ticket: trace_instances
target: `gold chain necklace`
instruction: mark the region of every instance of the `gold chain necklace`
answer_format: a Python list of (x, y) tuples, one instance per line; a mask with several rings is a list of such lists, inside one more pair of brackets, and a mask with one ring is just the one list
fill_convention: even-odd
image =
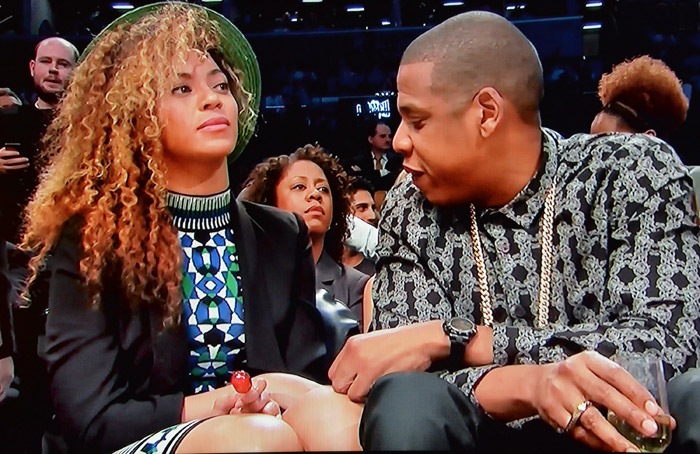
[[(542, 250), (540, 281), (540, 289), (536, 327), (543, 328), (547, 325), (550, 304), (552, 255), (553, 224), (556, 181), (555, 179), (545, 195), (544, 215), (540, 223), (541, 246)], [(476, 262), (481, 303), (480, 307), (484, 326), (493, 326), (493, 310), (483, 251), (481, 244), (476, 217), (475, 205), (470, 204), (471, 226), (471, 231), (473, 250)]]

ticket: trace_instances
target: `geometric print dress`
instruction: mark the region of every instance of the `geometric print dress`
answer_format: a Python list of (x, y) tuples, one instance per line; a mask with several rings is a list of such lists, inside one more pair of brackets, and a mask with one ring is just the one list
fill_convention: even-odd
[(229, 206), (231, 192), (227, 191), (210, 197), (195, 197), (169, 193), (168, 201), (182, 247), (184, 259), (183, 282), (183, 318), (186, 328), (190, 353), (188, 362), (191, 394), (213, 390), (227, 383), (233, 371), (245, 368), (245, 336), (243, 326), (243, 306), (238, 259), (231, 229)]
[[(246, 362), (243, 306), (238, 258), (230, 224), (230, 190), (210, 196), (192, 196), (169, 192), (166, 200), (183, 250), (183, 316), (189, 349), (188, 365), (189, 390), (185, 393), (189, 395), (216, 389), (228, 383), (233, 372), (245, 368)], [(205, 418), (173, 426), (150, 435), (118, 451), (118, 454), (136, 453), (157, 454), (174, 452), (187, 434)]]

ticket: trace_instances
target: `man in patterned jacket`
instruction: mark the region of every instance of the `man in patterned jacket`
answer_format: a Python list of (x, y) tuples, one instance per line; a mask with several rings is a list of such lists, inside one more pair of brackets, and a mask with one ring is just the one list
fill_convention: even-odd
[[(532, 44), (508, 21), (491, 13), (469, 12), (450, 19), (417, 38), (404, 53), (398, 73), (398, 108), (402, 118), (393, 147), (404, 156), (404, 168), (413, 175), (388, 195), (380, 226), (378, 271), (374, 286), (374, 331), (348, 340), (329, 372), (335, 390), (366, 404), (359, 432), (364, 449), (437, 449), (557, 452), (624, 451), (636, 449), (605, 418), (609, 409), (642, 435), (654, 437), (661, 408), (643, 386), (608, 358), (618, 352), (633, 351), (663, 359), (672, 401), (698, 401), (695, 369), (698, 359), (700, 312), (700, 248), (691, 205), (691, 181), (669, 145), (645, 134), (578, 135), (568, 139), (540, 126), (538, 107), (542, 92), (542, 68)], [(691, 438), (698, 410), (676, 415), (673, 451), (697, 452), (698, 437)]]

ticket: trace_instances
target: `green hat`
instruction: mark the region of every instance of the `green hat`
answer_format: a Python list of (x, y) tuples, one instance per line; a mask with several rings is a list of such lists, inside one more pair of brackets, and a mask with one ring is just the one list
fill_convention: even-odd
[(208, 19), (217, 24), (221, 32), (220, 46), (219, 50), (226, 63), (244, 73), (241, 82), (244, 89), (251, 94), (250, 107), (257, 115), (249, 115), (245, 118), (239, 118), (238, 135), (235, 149), (229, 156), (229, 161), (235, 160), (241, 153), (254, 133), (261, 96), (261, 77), (257, 59), (248, 41), (236, 26), (224, 16), (210, 9), (198, 5), (181, 2), (161, 2), (147, 5), (134, 9), (122, 15), (107, 26), (90, 42), (81, 55), (79, 61), (83, 61), (96, 45), (107, 33), (114, 30), (122, 24), (133, 24), (143, 17), (168, 4), (179, 4), (195, 9), (203, 10), (207, 15)]

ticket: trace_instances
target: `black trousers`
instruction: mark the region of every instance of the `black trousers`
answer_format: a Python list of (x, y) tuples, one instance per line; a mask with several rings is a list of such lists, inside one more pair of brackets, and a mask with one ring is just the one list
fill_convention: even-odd
[(669, 382), (667, 388), (670, 412), (677, 421), (677, 426), (672, 435), (672, 441), (670, 447), (664, 452), (676, 454), (683, 454), (700, 453), (700, 369), (695, 368), (688, 371), (676, 377)]
[[(490, 452), (515, 452), (590, 453), (594, 451), (564, 434), (559, 434), (550, 426), (539, 419), (526, 422), (521, 429), (514, 429), (489, 417), (475, 405), (461, 390), (432, 374), (420, 372), (387, 375), (376, 382), (367, 399), (360, 426), (360, 440), (364, 450), (419, 450), (424, 451), (447, 450), (471, 453)], [(674, 379), (669, 385), (671, 412), (679, 422), (677, 430), (673, 434), (673, 443), (666, 453), (698, 453), (700, 426), (697, 422), (700, 411), (700, 374), (696, 369)]]

